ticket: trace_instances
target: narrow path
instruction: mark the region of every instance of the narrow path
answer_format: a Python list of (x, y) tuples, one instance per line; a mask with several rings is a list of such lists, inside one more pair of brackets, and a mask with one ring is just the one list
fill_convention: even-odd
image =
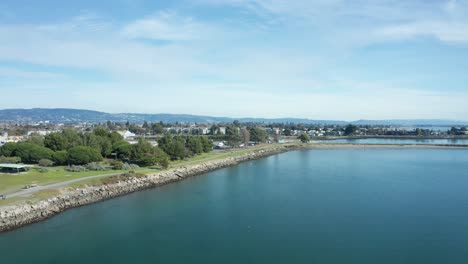
[(85, 180), (113, 176), (119, 175), (122, 173), (114, 173), (110, 174), (107, 174), (92, 176), (80, 178), (75, 179), (56, 183), (49, 184), (47, 185), (34, 187), (26, 190), (20, 190), (11, 194), (7, 194), (7, 198), (20, 197), (26, 197), (43, 190), (54, 189), (64, 187), (70, 184)]

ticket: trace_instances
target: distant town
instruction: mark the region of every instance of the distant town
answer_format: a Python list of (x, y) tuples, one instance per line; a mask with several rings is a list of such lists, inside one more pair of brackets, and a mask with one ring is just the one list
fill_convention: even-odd
[(458, 127), (434, 127), (430, 126), (410, 127), (383, 125), (329, 125), (282, 123), (242, 123), (236, 120), (231, 123), (200, 124), (194, 123), (175, 123), (153, 122), (134, 123), (126, 122), (121, 123), (108, 121), (96, 124), (84, 122), (62, 124), (45, 120), (40, 122), (30, 123), (20, 123), (6, 122), (0, 123), (0, 145), (10, 142), (19, 142), (26, 141), (32, 137), (42, 137), (68, 129), (78, 132), (89, 132), (99, 127), (118, 133), (130, 144), (136, 144), (140, 138), (144, 138), (155, 146), (159, 145), (157, 139), (167, 134), (172, 135), (206, 135), (216, 143), (215, 147), (228, 147), (230, 142), (233, 147), (241, 147), (248, 143), (253, 144), (261, 142), (280, 142), (305, 134), (312, 139), (332, 139), (348, 137), (413, 137), (436, 138), (463, 138), (468, 135), (468, 129), (462, 126)]

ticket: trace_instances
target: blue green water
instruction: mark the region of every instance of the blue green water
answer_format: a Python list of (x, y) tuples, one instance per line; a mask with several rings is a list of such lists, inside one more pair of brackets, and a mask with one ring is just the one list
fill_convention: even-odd
[(325, 140), (314, 140), (314, 142), (340, 143), (364, 144), (393, 144), (414, 145), (423, 145), (427, 144), (436, 145), (468, 145), (468, 139), (407, 139), (401, 138), (403, 139), (393, 138), (363, 138), (359, 139), (347, 139)]
[(437, 263), (468, 264), (468, 149), (336, 149), (323, 150), (295, 151), (245, 163), (173, 184), (88, 206), (70, 210), (49, 220), (11, 232), (0, 234), (0, 263), (257, 263), (373, 263)]

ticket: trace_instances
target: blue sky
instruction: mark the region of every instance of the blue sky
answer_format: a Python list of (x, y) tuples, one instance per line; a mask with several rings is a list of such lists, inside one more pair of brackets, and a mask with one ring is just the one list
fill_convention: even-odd
[(240, 117), (299, 117), (315, 119), (341, 119), (442, 118), (468, 120), (468, 0), (409, 0), (405, 1), (337, 0), (197, 0), (163, 1), (129, 0), (97, 1), (42, 1), (2, 0), (0, 4), (0, 90), (3, 108), (64, 107), (90, 109), (111, 112), (180, 113)]

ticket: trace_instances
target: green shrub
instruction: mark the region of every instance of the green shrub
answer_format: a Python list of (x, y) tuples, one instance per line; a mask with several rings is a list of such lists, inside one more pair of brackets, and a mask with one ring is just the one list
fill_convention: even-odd
[(46, 173), (50, 170), (48, 168), (42, 167), (37, 170), (41, 173)]
[(96, 171), (104, 171), (108, 169), (103, 165), (95, 162), (91, 162), (93, 163), (90, 163), (85, 166), (87, 170)]
[(77, 166), (73, 165), (71, 166), (65, 167), (64, 170), (71, 172), (85, 172), (86, 170), (86, 168), (82, 166)]
[(125, 164), (121, 161), (116, 160), (112, 160), (110, 163), (110, 164), (112, 167), (112, 169), (117, 170), (122, 170), (124, 165)]
[(162, 168), (167, 169), (169, 166), (169, 158), (164, 158), (160, 160), (159, 163), (160, 164)]
[(138, 165), (134, 164), (132, 164), (124, 163), (122, 167), (122, 170), (132, 170), (140, 168)]
[(0, 156), (0, 163), (3, 163), (16, 164), (21, 162), (21, 158), (17, 157), (8, 157)]
[(46, 159), (41, 159), (40, 161), (39, 159), (38, 165), (42, 167), (49, 167), (53, 166), (54, 162), (52, 160)]

